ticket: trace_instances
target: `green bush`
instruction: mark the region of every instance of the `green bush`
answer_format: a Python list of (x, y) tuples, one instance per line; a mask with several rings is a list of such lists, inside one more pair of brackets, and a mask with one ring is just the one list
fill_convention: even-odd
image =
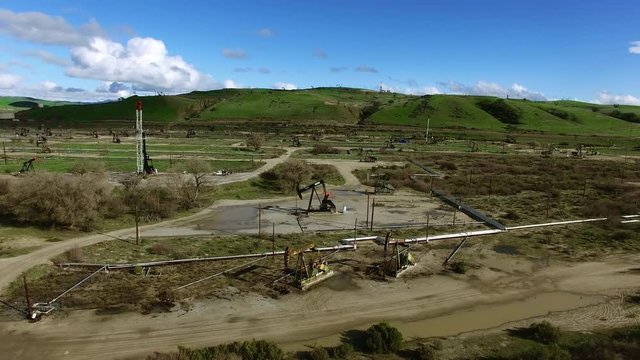
[(384, 322), (372, 326), (366, 330), (364, 340), (364, 348), (367, 352), (374, 353), (390, 353), (398, 351), (402, 344), (403, 338), (400, 331)]
[(548, 321), (544, 321), (539, 323), (534, 323), (530, 325), (529, 330), (531, 334), (531, 338), (536, 341), (546, 344), (552, 344), (557, 343), (561, 335), (560, 330), (552, 325)]
[(308, 352), (306, 358), (309, 360), (329, 360), (330, 358), (328, 353), (326, 349), (322, 347), (315, 347), (310, 351)]
[(570, 360), (572, 359), (570, 353), (556, 345), (552, 346), (544, 346), (538, 345), (517, 355), (512, 358), (515, 360)]
[(332, 357), (336, 359), (348, 359), (353, 355), (354, 349), (352, 345), (347, 343), (344, 343), (332, 349)]
[(262, 340), (253, 340), (241, 343), (237, 342), (211, 347), (196, 349), (191, 349), (183, 347), (178, 347), (178, 353), (170, 353), (166, 354), (156, 353), (151, 357), (146, 358), (149, 360), (163, 359), (172, 360), (230, 360), (285, 360), (285, 354), (276, 344)]
[(438, 356), (437, 352), (433, 347), (428, 344), (420, 344), (416, 350), (415, 353), (415, 359), (418, 360), (437, 360)]
[(461, 274), (465, 274), (468, 270), (468, 264), (463, 261), (456, 261), (451, 264), (451, 270), (456, 273)]

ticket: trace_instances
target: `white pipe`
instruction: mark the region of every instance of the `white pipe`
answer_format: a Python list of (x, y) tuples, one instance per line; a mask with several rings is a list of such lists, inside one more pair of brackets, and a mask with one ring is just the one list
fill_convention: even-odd
[(407, 239), (403, 242), (408, 243), (415, 243), (435, 241), (442, 240), (446, 240), (462, 238), (467, 237), (479, 236), (488, 235), (506, 232), (506, 230), (493, 229), (489, 230), (484, 230), (465, 232), (438, 235), (432, 236)]
[(609, 218), (593, 218), (591, 219), (573, 220), (569, 221), (553, 222), (549, 223), (537, 224), (526, 225), (510, 227), (505, 228), (508, 230), (514, 230), (531, 228), (562, 225), (581, 223), (594, 222), (601, 221), (605, 221)]

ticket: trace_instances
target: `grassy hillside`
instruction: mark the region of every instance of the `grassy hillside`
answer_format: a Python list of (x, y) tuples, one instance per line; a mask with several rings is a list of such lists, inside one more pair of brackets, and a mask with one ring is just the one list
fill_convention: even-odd
[[(304, 123), (390, 125), (424, 127), (429, 119), (431, 128), (456, 129), (474, 129), (492, 131), (503, 131), (510, 129), (568, 134), (635, 135), (640, 124), (640, 107), (600, 105), (570, 101), (536, 102), (511, 99), (507, 100), (489, 97), (450, 95), (416, 96), (346, 88), (318, 88), (292, 91), (265, 89), (227, 89), (170, 96), (144, 96), (144, 120), (159, 123), (207, 123), (243, 121), (271, 121)], [(49, 120), (80, 123), (104, 120), (133, 120), (135, 116), (135, 104), (140, 98), (135, 96), (122, 101), (84, 105), (72, 105), (34, 109), (21, 112), (17, 115), (20, 119)]]
[(0, 96), (0, 111), (8, 111), (15, 112), (31, 108), (37, 106), (57, 106), (74, 104), (75, 103), (63, 101), (53, 101), (38, 99), (27, 97), (20, 97)]

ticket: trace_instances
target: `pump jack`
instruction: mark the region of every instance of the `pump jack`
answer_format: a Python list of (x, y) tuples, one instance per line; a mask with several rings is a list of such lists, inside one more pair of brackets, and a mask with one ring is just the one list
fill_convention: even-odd
[[(321, 179), (303, 188), (297, 188), (297, 191), (299, 198), (303, 200), (302, 193), (312, 189), (308, 204), (307, 212), (319, 211), (320, 212), (327, 212), (336, 213), (336, 206), (329, 198), (330, 194), (326, 190), (325, 182)], [(318, 200), (320, 204), (317, 209), (312, 208), (312, 202), (315, 195)], [(323, 191), (323, 197), (321, 200), (319, 194), (315, 187), (322, 185)]]
[(295, 249), (287, 247), (284, 253), (284, 259), (285, 269), (288, 269), (291, 261), (294, 256), (297, 256), (295, 275), (296, 284), (300, 289), (305, 290), (313, 285), (334, 275), (334, 271), (330, 269), (325, 259), (319, 258), (307, 262), (305, 258), (304, 253), (315, 248), (315, 244), (311, 243), (301, 248)]
[[(404, 271), (411, 266), (415, 265), (416, 263), (414, 258), (410, 252), (410, 248), (397, 240), (395, 240), (391, 258), (387, 257), (387, 252), (391, 233), (387, 233), (384, 245), (384, 256), (383, 271), (387, 274), (397, 277)], [(399, 247), (404, 245), (406, 246), (403, 250)]]
[(144, 163), (143, 167), (145, 175), (146, 174), (154, 174), (157, 172), (153, 165), (152, 160), (147, 153), (146, 148), (146, 139), (145, 134), (146, 133), (142, 132), (142, 141), (143, 149)]
[(19, 170), (19, 174), (23, 174), (33, 170), (33, 162), (35, 162), (36, 158), (34, 157), (35, 158), (31, 158), (31, 159), (24, 162), (22, 167), (20, 171)]

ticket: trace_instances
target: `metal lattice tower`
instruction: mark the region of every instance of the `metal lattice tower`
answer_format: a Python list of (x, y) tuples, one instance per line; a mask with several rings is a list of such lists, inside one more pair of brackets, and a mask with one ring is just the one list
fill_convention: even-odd
[(144, 168), (143, 139), (142, 116), (142, 102), (138, 101), (136, 104), (136, 150), (137, 170), (137, 174), (144, 174)]

